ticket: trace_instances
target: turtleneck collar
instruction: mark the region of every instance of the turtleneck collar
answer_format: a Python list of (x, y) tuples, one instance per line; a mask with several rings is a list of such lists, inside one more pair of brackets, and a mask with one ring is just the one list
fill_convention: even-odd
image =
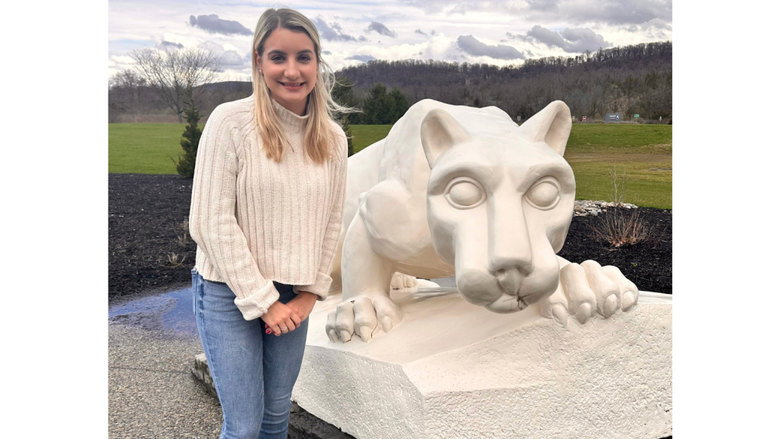
[(283, 124), (297, 131), (303, 131), (305, 128), (309, 119), (308, 110), (306, 115), (300, 116), (288, 110), (282, 106), (271, 97), (271, 100), (273, 107)]

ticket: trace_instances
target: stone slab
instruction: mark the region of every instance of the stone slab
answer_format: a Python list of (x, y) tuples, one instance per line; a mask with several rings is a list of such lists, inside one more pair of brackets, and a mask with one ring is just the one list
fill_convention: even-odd
[(389, 334), (377, 333), (368, 344), (357, 338), (346, 344), (329, 342), (324, 330), (327, 315), (341, 300), (338, 294), (318, 303), (312, 315), (302, 370), (293, 392), (293, 400), (308, 412), (358, 438), (465, 438), (480, 437), (503, 438), (534, 437), (579, 438), (658, 438), (672, 435), (672, 296), (641, 292), (639, 306), (625, 314), (621, 312), (606, 321), (598, 317), (582, 325), (570, 318), (566, 328), (540, 316), (535, 307), (516, 314), (496, 314), (465, 302), (458, 294), (434, 293), (421, 294), (392, 293), (404, 312), (404, 321)]

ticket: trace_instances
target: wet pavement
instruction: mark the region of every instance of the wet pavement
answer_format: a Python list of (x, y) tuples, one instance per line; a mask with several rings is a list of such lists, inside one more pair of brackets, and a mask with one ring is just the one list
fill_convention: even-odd
[(142, 327), (149, 330), (172, 331), (176, 333), (198, 337), (198, 333), (193, 311), (193, 300), (191, 287), (184, 289), (133, 299), (124, 303), (114, 305), (109, 307), (109, 318), (110, 322)]

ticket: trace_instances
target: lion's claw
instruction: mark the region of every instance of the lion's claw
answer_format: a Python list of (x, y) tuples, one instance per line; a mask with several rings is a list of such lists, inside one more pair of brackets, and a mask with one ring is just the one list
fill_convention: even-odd
[(617, 267), (611, 266), (602, 267), (595, 261), (589, 260), (579, 264), (572, 263), (563, 267), (560, 271), (560, 280), (558, 289), (542, 303), (541, 311), (545, 317), (553, 319), (562, 326), (566, 327), (568, 320), (568, 316), (564, 317), (564, 311), (568, 310), (568, 314), (575, 317), (580, 323), (585, 323), (597, 313), (605, 318), (609, 318), (619, 310), (627, 311), (633, 308), (638, 300), (638, 289), (630, 280), (626, 279)]
[(385, 296), (378, 296), (372, 301), (369, 297), (361, 296), (341, 303), (329, 314), (326, 326), (326, 332), (332, 342), (347, 342), (351, 340), (354, 333), (365, 342), (371, 340), (380, 321), (384, 332), (388, 332), (398, 325), (402, 319), (401, 311), (394, 302)]

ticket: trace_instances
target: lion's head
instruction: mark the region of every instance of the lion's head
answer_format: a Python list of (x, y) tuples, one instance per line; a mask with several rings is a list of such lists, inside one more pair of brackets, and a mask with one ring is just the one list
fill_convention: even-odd
[(435, 250), (443, 260), (455, 266), (457, 287), (467, 301), (485, 307), (494, 312), (507, 313), (521, 310), (553, 293), (558, 286), (559, 268), (556, 253), (562, 248), (572, 217), (575, 189), (574, 173), (562, 156), (572, 127), (570, 111), (563, 102), (557, 101), (549, 105), (518, 128), (516, 136), (499, 140), (480, 138), (470, 135), (462, 125), (443, 109), (432, 109), (422, 122), (421, 139), (431, 172), (428, 184), (427, 210), (428, 222)]

